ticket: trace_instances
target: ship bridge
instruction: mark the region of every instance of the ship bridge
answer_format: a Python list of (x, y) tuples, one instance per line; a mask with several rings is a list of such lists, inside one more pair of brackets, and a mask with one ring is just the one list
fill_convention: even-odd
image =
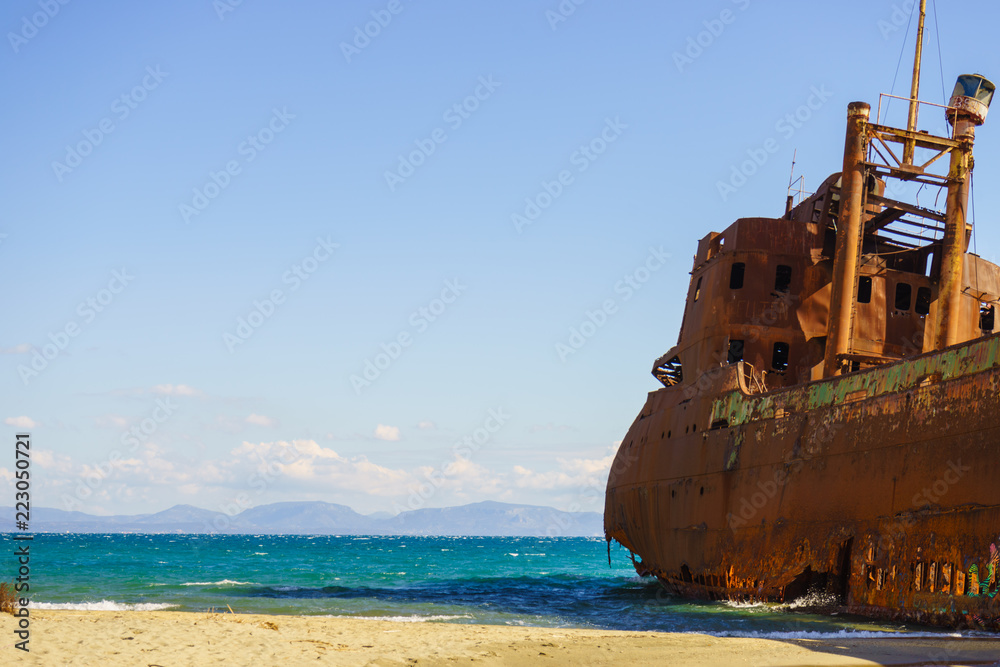
[[(721, 233), (711, 232), (700, 241), (693, 265), (678, 344), (655, 362), (653, 373), (665, 386), (697, 381), (700, 374), (716, 366), (743, 362), (749, 386), (761, 391), (822, 378), (828, 333), (842, 179), (839, 173), (829, 176), (815, 192), (780, 218), (747, 218), (737, 220)], [(937, 307), (945, 214), (894, 199), (886, 194), (886, 181), (874, 176), (869, 180), (856, 281), (851, 299), (852, 321), (851, 345), (844, 358), (847, 372), (931, 350), (928, 331)], [(964, 254), (959, 343), (1000, 329), (994, 307), (1000, 297), (1000, 268), (971, 253)]]

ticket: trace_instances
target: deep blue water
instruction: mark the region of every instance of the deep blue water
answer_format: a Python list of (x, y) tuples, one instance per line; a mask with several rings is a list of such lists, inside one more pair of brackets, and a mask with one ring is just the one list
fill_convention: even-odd
[[(451, 622), (761, 635), (897, 631), (905, 628), (860, 619), (799, 613), (793, 605), (742, 605), (694, 602), (666, 597), (655, 580), (637, 578), (625, 551), (612, 545), (610, 567), (605, 541), (598, 538), (488, 538), (198, 535), (86, 535), (36, 534), (31, 544), (31, 604), (37, 608), (115, 609), (197, 611), (233, 609), (237, 613), (306, 614)], [(13, 546), (10, 536), (4, 537), (5, 546)]]

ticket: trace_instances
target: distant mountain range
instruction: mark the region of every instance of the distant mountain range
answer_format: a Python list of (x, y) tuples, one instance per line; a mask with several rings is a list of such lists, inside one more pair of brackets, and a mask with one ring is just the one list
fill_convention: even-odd
[[(489, 501), (455, 507), (407, 511), (394, 516), (378, 513), (368, 516), (360, 514), (347, 506), (316, 501), (275, 503), (248, 509), (234, 516), (189, 505), (178, 505), (156, 514), (99, 516), (50, 508), (36, 508), (31, 511), (30, 530), (34, 532), (57, 533), (177, 533), (375, 535), (500, 536), (603, 536), (603, 516), (595, 512), (564, 512), (548, 507), (502, 503)], [(0, 532), (13, 531), (15, 518), (14, 507), (0, 507)]]

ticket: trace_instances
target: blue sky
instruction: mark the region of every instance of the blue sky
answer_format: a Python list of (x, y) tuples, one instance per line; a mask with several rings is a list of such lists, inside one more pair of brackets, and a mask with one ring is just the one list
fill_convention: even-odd
[[(846, 104), (890, 91), (900, 51), (905, 48), (895, 93), (907, 95), (914, 27), (903, 45), (911, 2), (767, 3), (757, 0), (678, 2), (286, 2), (188, 0), (176, 3), (16, 1), (0, 7), (2, 75), (7, 97), (0, 249), (6, 287), (0, 293), (0, 395), (9, 453), (0, 458), (0, 492), (12, 499), (13, 439), (25, 427), (34, 435), (33, 503), (98, 513), (152, 512), (183, 502), (214, 509), (296, 499), (342, 502), (365, 512), (441, 506), (491, 499), (601, 512), (609, 458), (655, 383), (647, 369), (675, 341), (696, 240), (740, 217), (781, 215), (794, 150), (808, 190), (841, 167)], [(958, 74), (974, 71), (1000, 78), (994, 35), (1000, 12), (995, 3), (954, 1), (938, 8), (942, 68), (933, 13), (928, 22), (922, 98), (941, 104)], [(976, 158), (977, 249), (995, 261), (998, 235), (989, 222), (995, 202), (1000, 138), (990, 119), (978, 134)], [(744, 185), (719, 188), (765, 144), (773, 148)], [(927, 113), (921, 127), (942, 132), (942, 119)]]

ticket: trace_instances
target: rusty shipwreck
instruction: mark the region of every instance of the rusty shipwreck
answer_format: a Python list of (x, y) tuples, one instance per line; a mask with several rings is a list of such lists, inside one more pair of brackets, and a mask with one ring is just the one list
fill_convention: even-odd
[[(710, 233), (698, 243), (678, 344), (654, 362), (653, 374), (664, 386), (651, 394), (621, 443), (606, 487), (605, 534), (630, 550), (638, 573), (656, 576), (669, 591), (684, 596), (718, 599), (789, 600), (818, 587), (839, 597), (839, 608), (863, 615), (944, 625), (1000, 628), (1000, 336), (995, 308), (1000, 296), (1000, 267), (968, 252), (971, 228), (966, 219), (972, 175), (975, 128), (984, 122), (995, 87), (980, 75), (960, 75), (948, 106), (918, 102), (920, 39), (916, 58), (906, 129), (880, 124), (881, 111), (859, 101), (849, 104), (843, 168), (796, 206), (790, 197), (782, 218), (741, 218), (720, 233)], [(901, 201), (899, 183), (918, 183), (945, 201), (944, 212)], [(918, 112), (948, 119), (944, 137), (917, 129)]]

